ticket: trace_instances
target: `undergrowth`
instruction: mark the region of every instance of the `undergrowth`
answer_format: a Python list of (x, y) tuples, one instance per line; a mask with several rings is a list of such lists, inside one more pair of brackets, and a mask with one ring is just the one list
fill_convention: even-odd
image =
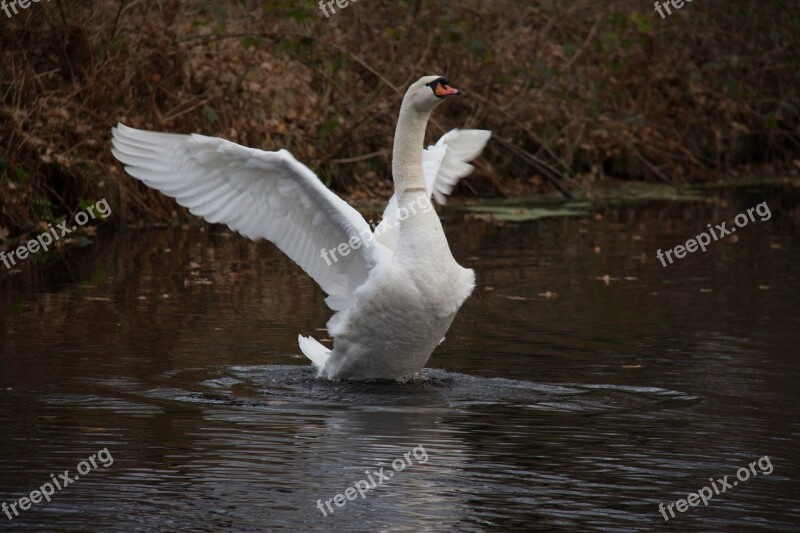
[(430, 142), (452, 127), (490, 128), (495, 134), (474, 175), (456, 190), (461, 195), (513, 195), (557, 187), (566, 190), (589, 186), (607, 176), (630, 180), (681, 183), (714, 179), (728, 172), (751, 168), (784, 171), (798, 164), (800, 14), (792, 2), (694, 2), (664, 20), (633, 2), (426, 1), (362, 0), (326, 20), (313, 0), (233, 1), (59, 0), (39, 3), (9, 19), (0, 12), (0, 238), (29, 230), (41, 223), (72, 215), (84, 204), (105, 197), (112, 204), (115, 223), (184, 219), (186, 215), (174, 202), (128, 178), (110, 155), (110, 128), (118, 122), (152, 130), (205, 133), (263, 149), (288, 148), (327, 184), (357, 201), (379, 200), (391, 194), (390, 149), (400, 99), (407, 84), (428, 73), (446, 74), (469, 95), (438, 110), (429, 131)]

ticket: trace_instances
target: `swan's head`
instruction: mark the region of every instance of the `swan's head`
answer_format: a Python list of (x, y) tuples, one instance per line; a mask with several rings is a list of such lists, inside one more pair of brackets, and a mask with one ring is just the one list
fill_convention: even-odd
[(421, 112), (429, 112), (446, 99), (455, 96), (461, 95), (462, 91), (455, 87), (447, 78), (440, 76), (426, 76), (411, 85), (405, 95), (404, 101), (412, 105), (416, 109)]

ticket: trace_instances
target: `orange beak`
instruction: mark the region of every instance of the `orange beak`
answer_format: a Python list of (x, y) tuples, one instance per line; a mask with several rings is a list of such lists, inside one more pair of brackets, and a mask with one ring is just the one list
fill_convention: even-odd
[(442, 83), (439, 83), (434, 90), (435, 95), (442, 98), (452, 96), (457, 96), (462, 94), (462, 91), (451, 85)]

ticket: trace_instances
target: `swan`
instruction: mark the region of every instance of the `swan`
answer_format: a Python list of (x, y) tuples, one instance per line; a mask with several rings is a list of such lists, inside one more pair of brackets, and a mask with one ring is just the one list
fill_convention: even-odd
[(440, 221), (430, 198), (443, 205), (456, 183), (474, 169), (469, 163), (480, 154), (492, 134), (485, 130), (455, 129), (445, 134), (437, 143), (423, 150), (426, 127), (432, 111), (445, 100), (463, 93), (443, 76), (427, 76), (410, 85), (402, 101), (394, 139), (392, 169), (395, 190), (379, 225), (372, 230), (361, 214), (325, 186), (314, 173), (286, 150), (266, 151), (246, 147), (215, 137), (143, 131), (118, 124), (112, 130), (112, 152), (130, 176), (169, 196), (210, 223), (222, 223), (251, 240), (265, 238), (273, 243), (314, 279), (327, 296), (325, 302), (335, 312), (326, 325), (334, 343), (331, 350), (310, 336), (297, 335), (300, 349), (316, 368), (318, 377), (334, 380), (402, 379), (421, 371), (449, 328), (459, 308), (474, 290), (475, 272), (459, 265), (452, 255)]

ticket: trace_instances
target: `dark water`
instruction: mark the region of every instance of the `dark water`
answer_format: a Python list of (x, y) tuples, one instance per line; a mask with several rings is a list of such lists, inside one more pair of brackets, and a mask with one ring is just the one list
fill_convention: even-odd
[[(314, 283), (267, 243), (254, 244), (218, 229), (136, 229), (95, 239), (93, 245), (26, 261), (17, 272), (0, 271), (0, 502), (13, 503), (66, 470), (74, 477), (78, 463), (105, 448), (87, 474), (12, 520), (0, 513), (0, 530), (49, 531), (511, 531), (515, 530), (724, 531), (797, 530), (800, 525), (799, 381), (797, 357), (800, 323), (797, 191), (741, 191), (716, 201), (597, 207), (590, 216), (496, 225), (448, 209), (446, 227), (457, 259), (478, 272), (479, 286), (421, 376), (407, 383), (332, 383), (317, 380), (296, 346), (297, 333), (319, 336), (329, 314)], [(766, 198), (773, 216), (664, 269), (655, 257), (655, 249), (672, 247)], [(757, 474), (666, 522), (658, 509), (727, 476), (767, 455), (773, 472), (754, 465)], [(324, 503), (372, 475), (370, 490), (328, 513)]]

